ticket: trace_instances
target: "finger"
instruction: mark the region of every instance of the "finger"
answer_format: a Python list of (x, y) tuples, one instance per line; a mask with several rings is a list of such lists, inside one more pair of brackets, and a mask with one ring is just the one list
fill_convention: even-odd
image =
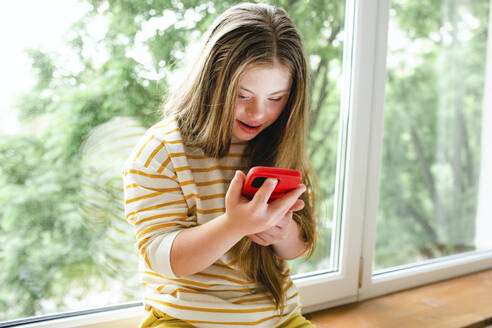
[(292, 220), (292, 211), (288, 211), (286, 215), (283, 218), (283, 219), (278, 222), (275, 226), (276, 227), (282, 229), (283, 229), (289, 225)]
[(266, 204), (268, 201), (278, 182), (278, 180), (273, 178), (269, 178), (265, 180), (263, 184), (254, 196), (252, 201), (256, 204)]
[(299, 197), (306, 191), (306, 187), (304, 184), (300, 184), (297, 188), (287, 193), (281, 198), (278, 199), (270, 205), (273, 205), (271, 206), (275, 211), (279, 211), (281, 213), (285, 213), (293, 206), (294, 206)]
[(294, 212), (297, 211), (302, 210), (304, 208), (305, 204), (303, 200), (299, 199), (298, 199), (290, 209), (290, 211)]
[(254, 242), (262, 246), (267, 246), (270, 244), (262, 238), (257, 235), (259, 234), (255, 234), (253, 235), (248, 235), (248, 239), (249, 238)]
[(272, 228), (256, 234), (256, 238), (257, 236), (262, 242), (265, 246), (271, 245), (275, 239), (276, 238), (272, 238), (272, 234), (269, 232), (271, 232), (277, 228), (273, 227)]
[(279, 227), (281, 228), (287, 225), (289, 225), (288, 224), (292, 217), (292, 212), (289, 210), (286, 214), (282, 216), (282, 217), (277, 223), (276, 221), (275, 227)]
[(277, 227), (273, 227), (273, 228), (268, 230), (268, 231), (263, 232), (261, 236), (263, 240), (269, 241), (269, 244), (285, 239), (287, 237), (287, 233), (286, 229), (284, 229)]
[(228, 203), (231, 201), (238, 202), (241, 198), (241, 194), (245, 178), (245, 176), (243, 172), (238, 170), (239, 171), (236, 171), (234, 176), (230, 183), (229, 188), (226, 195), (226, 202)]

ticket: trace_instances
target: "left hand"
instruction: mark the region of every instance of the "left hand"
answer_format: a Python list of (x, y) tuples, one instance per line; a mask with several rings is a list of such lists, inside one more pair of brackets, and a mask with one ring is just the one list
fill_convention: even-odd
[(293, 231), (289, 227), (293, 224), (297, 224), (292, 218), (294, 211), (298, 211), (304, 208), (304, 202), (301, 200), (297, 200), (296, 202), (276, 225), (268, 229), (258, 233), (254, 234), (248, 236), (252, 241), (262, 246), (268, 246), (279, 242), (286, 239), (289, 235), (289, 231)]

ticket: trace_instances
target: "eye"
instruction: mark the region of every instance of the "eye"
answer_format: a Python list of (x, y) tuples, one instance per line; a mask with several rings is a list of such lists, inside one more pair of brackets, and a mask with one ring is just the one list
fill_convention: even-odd
[(238, 95), (238, 98), (241, 99), (247, 99), (248, 97), (242, 95)]
[(276, 98), (271, 98), (268, 100), (275, 102), (277, 102), (281, 100), (282, 98), (283, 97), (280, 97)]

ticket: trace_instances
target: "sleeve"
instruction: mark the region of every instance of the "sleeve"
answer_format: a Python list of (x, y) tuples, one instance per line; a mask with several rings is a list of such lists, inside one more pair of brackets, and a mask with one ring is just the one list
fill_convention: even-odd
[[(148, 165), (150, 161), (135, 160), (130, 157), (123, 169), (125, 203), (124, 203), (126, 219), (135, 227), (136, 241), (136, 246), (147, 267), (157, 273), (170, 278), (176, 278), (170, 264), (170, 251), (175, 237), (180, 231), (196, 224), (196, 218), (188, 215), (188, 206), (176, 175), (172, 170), (171, 160), (165, 159), (163, 163), (168, 163), (165, 168), (155, 169), (153, 165)], [(169, 158), (166, 152), (165, 157)]]

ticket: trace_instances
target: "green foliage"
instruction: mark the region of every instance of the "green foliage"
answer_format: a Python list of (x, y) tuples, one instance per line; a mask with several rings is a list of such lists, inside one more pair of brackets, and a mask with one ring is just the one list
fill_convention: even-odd
[[(124, 291), (119, 302), (138, 299), (140, 290), (124, 280), (130, 275), (123, 273), (132, 262), (123, 262), (117, 252), (136, 253), (126, 235), (131, 225), (121, 226), (121, 205), (104, 206), (97, 202), (105, 198), (108, 204), (114, 204), (122, 194), (111, 177), (121, 173), (104, 165), (108, 155), (102, 156), (100, 162), (82, 148), (97, 128), (120, 116), (136, 118), (138, 125), (149, 126), (160, 118), (159, 107), (168, 87), (168, 77), (180, 67), (188, 45), (196, 40), (218, 14), (239, 1), (212, 2), (147, 0), (143, 1), (113, 0), (87, 0), (93, 9), (72, 26), (66, 43), (72, 48), (77, 69), (64, 66), (66, 61), (58, 54), (28, 50), (37, 83), (30, 92), (19, 99), (17, 109), (26, 132), (15, 137), (2, 137), (0, 148), (0, 179), (3, 183), (0, 191), (2, 246), (0, 254), (5, 269), (0, 274), (3, 289), (0, 298), (1, 320), (44, 313), (48, 311), (64, 311), (69, 307), (67, 295), (82, 299), (90, 290), (73, 295), (73, 290), (91, 281), (92, 291), (103, 291), (120, 278)], [(312, 121), (313, 132), (310, 151), (315, 169), (327, 183), (321, 184), (324, 207), (319, 250), (311, 261), (293, 265), (299, 272), (312, 270), (329, 257), (332, 203), (335, 168), (339, 94), (335, 93), (337, 83), (328, 74), (341, 67), (342, 44), (338, 41), (343, 25), (344, 3), (319, 1), (273, 1), (288, 11), (304, 35), (313, 70), (313, 99), (316, 105)], [(102, 17), (107, 22), (108, 30), (101, 40), (92, 35), (88, 27)], [(152, 56), (152, 63), (146, 63), (131, 55), (131, 49), (144, 46)], [(153, 19), (160, 23), (142, 40), (142, 32)], [(107, 55), (103, 61), (87, 54), (90, 48)], [(91, 188), (97, 197), (88, 198)], [(103, 179), (105, 169), (113, 171)], [(175, 18), (168, 22), (163, 17)]]
[[(72, 283), (83, 281), (91, 267), (90, 253), (80, 245), (88, 245), (92, 237), (81, 223), (76, 206), (77, 201), (73, 186), (76, 172), (63, 168), (63, 175), (56, 167), (56, 163), (47, 158), (48, 152), (41, 140), (33, 136), (21, 136), (17, 137), (2, 137), (0, 144), (0, 159), (2, 163), (0, 177), (3, 186), (0, 190), (0, 203), (2, 210), (0, 225), (2, 247), (0, 253), (0, 258), (4, 269), (0, 273), (2, 283), (0, 300), (5, 318), (22, 315), (35, 315), (40, 309), (40, 300), (56, 297), (67, 293), (71, 285), (66, 283), (62, 286), (56, 286), (58, 282), (53, 278), (59, 275), (66, 275), (69, 271)], [(60, 290), (60, 294), (54, 295), (53, 291), (55, 287)], [(74, 268), (82, 269), (74, 272)]]
[[(383, 157), (375, 265), (377, 270), (467, 251), (474, 250), (474, 239), (481, 143), (480, 138), (488, 23), (489, 1), (430, 1), (426, 2), (396, 1), (392, 8), (395, 14), (392, 18), (403, 31), (409, 48), (419, 42), (427, 46), (410, 55), (405, 62), (389, 70), (386, 91), (385, 123)], [(420, 63), (414, 67), (407, 67), (413, 62)], [(468, 30), (469, 36), (465, 37), (463, 30)], [(407, 54), (405, 50), (395, 55)]]

